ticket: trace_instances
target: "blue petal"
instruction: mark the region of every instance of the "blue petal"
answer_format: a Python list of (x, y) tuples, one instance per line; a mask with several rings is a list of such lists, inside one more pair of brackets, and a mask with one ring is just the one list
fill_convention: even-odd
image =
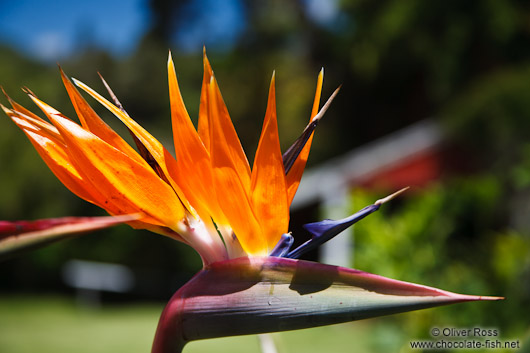
[(378, 202), (366, 207), (354, 214), (346, 218), (339, 220), (331, 220), (329, 219), (318, 222), (306, 224), (303, 227), (312, 234), (312, 238), (286, 255), (287, 258), (298, 258), (304, 253), (313, 250), (334, 237), (352, 225), (380, 208), (381, 204), (382, 203)]
[(284, 257), (289, 251), (294, 241), (294, 237), (289, 233), (285, 233), (284, 235), (283, 233), (281, 238), (276, 245), (269, 255), (269, 256)]

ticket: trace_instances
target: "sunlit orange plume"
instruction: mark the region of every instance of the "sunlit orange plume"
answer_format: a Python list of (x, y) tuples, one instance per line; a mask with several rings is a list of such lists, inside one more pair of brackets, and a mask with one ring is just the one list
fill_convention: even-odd
[[(167, 65), (171, 114), (175, 151), (175, 157), (153, 136), (132, 119), (104, 81), (111, 98), (111, 102), (80, 81), (73, 79), (75, 86), (61, 69), (61, 76), (80, 123), (76, 123), (42, 101), (28, 89), (28, 95), (47, 117), (48, 122), (8, 98), (12, 108), (2, 107), (8, 116), (22, 129), (44, 161), (65, 186), (78, 196), (104, 209), (111, 215), (140, 215), (127, 223), (136, 228), (144, 228), (173, 238), (192, 246), (201, 256), (205, 265), (215, 261), (243, 256), (268, 255), (289, 228), (289, 208), (297, 189), (308, 157), (314, 126), (309, 130), (282, 157), (278, 133), (274, 73), (271, 81), (268, 102), (259, 143), (251, 169), (231, 120), (206, 54), (204, 52), (204, 72), (201, 95), (198, 130), (192, 124), (181, 95), (171, 53)], [(125, 124), (133, 137), (139, 152), (134, 149), (103, 121), (80, 94), (75, 84), (100, 103)], [(319, 75), (310, 123), (316, 119), (319, 107), (323, 76), (322, 70)]]

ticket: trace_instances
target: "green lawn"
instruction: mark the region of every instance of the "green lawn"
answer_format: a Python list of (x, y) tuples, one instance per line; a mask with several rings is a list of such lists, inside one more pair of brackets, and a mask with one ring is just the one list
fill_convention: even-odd
[[(48, 353), (80, 353), (111, 352), (144, 353), (149, 351), (163, 303), (120, 306), (105, 305), (100, 309), (79, 308), (73, 299), (47, 296), (0, 296), (0, 352), (13, 353), (31, 352)], [(380, 341), (375, 346), (371, 338), (375, 325), (369, 321), (304, 330), (273, 334), (279, 353), (344, 352), (397, 351), (403, 343), (392, 339), (386, 344)], [(237, 353), (260, 352), (257, 335), (200, 341), (191, 343), (185, 348), (184, 353), (216, 352)]]
[[(105, 305), (98, 309), (80, 308), (72, 298), (48, 296), (12, 296), (0, 295), (0, 353), (20, 353), (25, 352), (52, 353), (149, 353), (159, 316), (165, 303), (122, 305)], [(275, 333), (272, 337), (278, 349), (278, 353), (311, 353), (315, 352), (346, 353), (362, 352), (367, 353), (406, 352), (420, 352), (411, 350), (409, 342), (414, 339), (413, 328), (405, 323), (414, 316), (420, 320), (428, 311), (419, 311), (395, 316), (304, 330)], [(193, 342), (185, 346), (184, 353), (260, 353), (258, 336), (241, 336)], [(514, 352), (516, 351), (499, 349), (494, 352)], [(470, 350), (451, 350), (451, 352), (466, 352)], [(515, 338), (502, 335), (502, 339)], [(521, 343), (526, 339), (520, 335)], [(472, 350), (476, 352), (490, 350)], [(443, 308), (429, 310), (445, 310)], [(530, 331), (526, 340), (530, 339)]]

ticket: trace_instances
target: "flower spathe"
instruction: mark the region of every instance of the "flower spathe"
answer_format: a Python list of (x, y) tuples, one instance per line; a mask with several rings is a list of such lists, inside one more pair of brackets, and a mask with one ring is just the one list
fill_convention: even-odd
[(178, 353), (189, 342), (202, 339), (300, 329), (340, 323), (438, 306), (472, 301), (499, 300), (503, 298), (457, 294), (430, 287), (395, 280), (357, 270), (301, 260), (268, 256), (264, 257), (244, 257), (213, 263), (198, 273), (175, 293), (166, 306), (160, 318), (151, 353)]
[[(74, 79), (75, 84), (104, 106), (125, 124), (132, 134), (140, 152), (136, 151), (97, 115), (61, 69), (61, 76), (80, 123), (75, 122), (42, 101), (28, 89), (28, 95), (47, 117), (49, 122), (26, 109), (8, 97), (12, 108), (2, 107), (6, 113), (23, 131), (51, 170), (67, 188), (80, 197), (104, 209), (112, 215), (142, 214), (141, 218), (127, 223), (136, 228), (143, 228), (172, 237), (193, 247), (201, 256), (205, 265), (217, 261), (244, 256), (267, 256), (284, 234), (288, 232), (289, 208), (301, 178), (311, 143), (312, 130), (286, 174), (279, 142), (275, 92), (275, 75), (272, 76), (263, 126), (252, 169), (249, 164), (229, 115), (207, 57), (204, 54), (204, 73), (201, 93), (198, 130), (192, 123), (182, 99), (173, 62), (170, 54), (167, 66), (175, 157), (154, 137), (131, 118), (122, 107), (109, 89), (114, 101), (109, 101), (88, 86)], [(323, 72), (318, 77), (311, 118), (317, 115), (320, 102)]]

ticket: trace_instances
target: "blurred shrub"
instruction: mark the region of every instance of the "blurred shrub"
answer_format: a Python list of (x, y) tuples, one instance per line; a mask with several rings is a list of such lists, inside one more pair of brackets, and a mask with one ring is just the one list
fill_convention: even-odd
[[(355, 268), (402, 280), (419, 283), (461, 293), (500, 296), (506, 297), (506, 301), (473, 303), (397, 316), (393, 319), (399, 326), (406, 325), (407, 331), (419, 337), (429, 338), (429, 329), (433, 327), (494, 327), (501, 331), (501, 339), (516, 337), (522, 338), (527, 325), (527, 313), (520, 308), (530, 305), (530, 233), (500, 226), (498, 213), (504, 206), (501, 200), (501, 189), (495, 179), (487, 176), (459, 179), (433, 185), (421, 191), (413, 191), (355, 225)], [(354, 190), (353, 195), (355, 209), (371, 203), (380, 196), (361, 190)]]

